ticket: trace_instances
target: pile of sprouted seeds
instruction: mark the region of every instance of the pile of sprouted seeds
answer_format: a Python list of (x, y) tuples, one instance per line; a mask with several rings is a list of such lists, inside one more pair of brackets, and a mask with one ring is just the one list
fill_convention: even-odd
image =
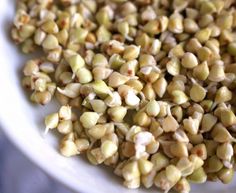
[(190, 182), (200, 184), (208, 181), (220, 181), (226, 184), (232, 181), (234, 173), (236, 146), (236, 112), (236, 31), (236, 4), (234, 0), (136, 0), (132, 1), (122, 0), (19, 0), (11, 34), (14, 41), (18, 44), (26, 55), (40, 49), (44, 51), (44, 57), (30, 60), (25, 65), (23, 70), (24, 76), (22, 82), (23, 86), (31, 91), (30, 100), (37, 104), (46, 105), (55, 97), (61, 105), (60, 110), (45, 117), (46, 132), (54, 128), (64, 136), (60, 141), (60, 153), (67, 157), (85, 153), (89, 161), (95, 165), (104, 164), (113, 168), (115, 174), (123, 178), (125, 187), (137, 188), (142, 185), (149, 189), (153, 185), (167, 192), (172, 189), (180, 193), (190, 193)]

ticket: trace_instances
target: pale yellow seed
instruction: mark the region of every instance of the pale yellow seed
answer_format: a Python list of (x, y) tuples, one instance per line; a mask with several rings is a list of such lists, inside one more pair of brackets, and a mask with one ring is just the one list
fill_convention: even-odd
[(152, 85), (154, 90), (157, 95), (161, 98), (163, 97), (166, 91), (167, 85), (168, 84), (165, 78), (163, 77), (159, 78), (156, 82), (152, 83), (154, 84)]
[(151, 171), (153, 168), (153, 163), (147, 160), (141, 158), (141, 159), (138, 160), (138, 164), (140, 172), (142, 175), (147, 175), (150, 171), (151, 173)]
[(48, 34), (44, 40), (42, 45), (44, 49), (48, 50), (52, 50), (58, 47), (59, 45), (59, 43), (57, 39), (54, 35), (50, 34), (49, 35)]
[(168, 165), (170, 166), (166, 167), (166, 171), (165, 169), (167, 179), (173, 184), (176, 184), (181, 177), (181, 173), (179, 169), (175, 166), (173, 165)]
[(90, 128), (89, 127), (88, 134), (94, 138), (95, 139), (100, 139), (106, 134), (107, 128), (106, 129), (105, 125), (99, 125), (99, 124), (94, 126)]
[(70, 120), (72, 116), (72, 114), (71, 107), (66, 105), (67, 106), (61, 106), (61, 107), (59, 111), (59, 118), (62, 120)]
[(162, 122), (162, 127), (165, 132), (173, 132), (177, 130), (179, 126), (178, 122), (177, 122), (173, 116), (170, 115), (166, 117)]
[(198, 39), (200, 43), (204, 43), (208, 40), (209, 40), (211, 33), (211, 29), (209, 28), (205, 28), (200, 30), (195, 34), (195, 38), (197, 38)]
[(113, 142), (109, 140), (107, 140), (103, 142), (101, 146), (101, 151), (105, 158), (109, 158), (110, 157), (116, 152), (118, 148), (116, 144)]
[(200, 80), (206, 80), (209, 74), (209, 68), (207, 63), (206, 61), (202, 63), (197, 66), (193, 69), (193, 76)]
[(91, 100), (90, 103), (94, 111), (98, 113), (104, 113), (106, 111), (107, 107), (104, 101), (97, 99), (93, 99), (95, 100)]
[(196, 56), (193, 54), (189, 52), (185, 53), (181, 61), (182, 66), (186, 68), (191, 69), (197, 66), (198, 65), (198, 61)]
[(124, 84), (129, 80), (129, 77), (121, 74), (117, 72), (113, 72), (110, 76), (108, 81), (108, 85), (114, 88)]
[(209, 77), (208, 75), (208, 79), (214, 82), (219, 82), (224, 80), (225, 78), (224, 65), (220, 63), (221, 64), (215, 64), (211, 67)]
[(79, 83), (84, 84), (91, 82), (93, 79), (93, 77), (91, 71), (86, 68), (82, 67), (84, 68), (79, 68), (76, 73), (76, 75), (78, 79)]
[(122, 122), (127, 112), (127, 108), (122, 106), (115, 106), (117, 107), (112, 107), (108, 109), (108, 112), (107, 112), (111, 119), (116, 122)]
[(61, 120), (57, 127), (57, 129), (60, 133), (64, 134), (68, 134), (68, 133), (72, 132), (73, 128), (73, 125), (71, 120), (63, 120), (62, 122)]
[(222, 86), (224, 87), (219, 88), (216, 93), (215, 100), (215, 102), (220, 103), (227, 102), (231, 100), (232, 98), (232, 93), (226, 86)]
[(190, 92), (190, 98), (195, 102), (200, 102), (204, 99), (206, 95), (206, 91), (202, 86), (198, 84), (195, 84), (191, 87)]
[(60, 151), (63, 156), (68, 157), (69, 157), (79, 154), (79, 152), (78, 152), (76, 144), (73, 141), (69, 140), (65, 140), (67, 141), (63, 141), (60, 145)]
[(122, 170), (122, 174), (125, 180), (129, 181), (136, 178), (140, 177), (140, 172), (138, 166), (138, 162), (136, 161), (131, 161), (131, 162), (126, 164), (123, 168)]
[(59, 122), (59, 118), (58, 113), (52, 113), (54, 114), (49, 114), (51, 115), (46, 116), (45, 120), (45, 124), (46, 128), (45, 133), (47, 133), (49, 129), (53, 129), (57, 127)]
[(81, 139), (77, 139), (76, 138), (75, 143), (79, 152), (83, 152), (87, 150), (89, 148), (89, 144), (90, 145), (88, 140), (87, 139), (79, 138)]
[(182, 91), (178, 90), (173, 90), (171, 94), (173, 98), (173, 102), (177, 104), (183, 104), (187, 102), (188, 100), (188, 98), (186, 94)]
[(180, 63), (179, 60), (174, 58), (175, 59), (171, 59), (166, 65), (167, 72), (173, 76), (179, 75), (181, 66), (180, 67)]
[(123, 58), (127, 60), (131, 60), (136, 59), (139, 55), (141, 46), (140, 48), (140, 46), (130, 45), (131, 46), (127, 46), (124, 51)]
[(160, 111), (160, 107), (158, 102), (155, 100), (153, 100), (149, 102), (146, 107), (146, 111), (149, 116), (153, 116), (154, 117), (158, 115)]
[(181, 158), (183, 157), (187, 157), (188, 155), (188, 151), (186, 143), (182, 142), (176, 142), (171, 145), (170, 146), (170, 152), (173, 156)]
[(81, 55), (77, 54), (75, 55), (73, 55), (68, 58), (67, 59), (68, 62), (71, 68), (73, 73), (75, 74), (76, 73), (78, 69), (82, 68), (85, 64), (85, 62), (83, 58), (82, 59)]
[(99, 117), (98, 113), (94, 112), (85, 112), (81, 115), (80, 119), (81, 123), (82, 123), (83, 127), (87, 128), (91, 128), (92, 126), (96, 125), (97, 121), (98, 121)]

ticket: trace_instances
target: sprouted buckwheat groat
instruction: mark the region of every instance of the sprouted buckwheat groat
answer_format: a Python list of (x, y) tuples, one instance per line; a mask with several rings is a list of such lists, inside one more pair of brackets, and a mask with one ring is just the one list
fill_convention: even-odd
[(18, 0), (11, 35), (15, 43), (20, 45), (22, 52), (28, 54), (37, 50), (43, 50), (44, 56), (27, 61), (23, 69), (22, 85), (31, 92), (30, 100), (36, 104), (47, 105), (55, 96), (61, 107), (45, 118), (45, 134), (54, 128), (65, 137), (61, 138), (59, 149), (62, 155), (68, 157), (85, 153), (90, 163), (95, 165), (104, 164), (113, 168), (115, 174), (124, 179), (124, 187), (137, 188), (142, 185), (147, 188), (155, 186), (166, 192), (172, 189), (180, 193), (190, 193), (190, 183), (202, 184), (208, 181), (220, 181), (226, 184), (231, 182), (234, 174), (236, 146), (236, 102), (236, 4), (234, 0), (119, 0)]

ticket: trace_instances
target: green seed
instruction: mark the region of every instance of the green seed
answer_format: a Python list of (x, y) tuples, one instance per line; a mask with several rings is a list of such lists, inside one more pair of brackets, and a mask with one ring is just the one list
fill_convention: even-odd
[(232, 93), (226, 86), (222, 86), (224, 87), (219, 88), (216, 93), (215, 100), (215, 102), (220, 103), (222, 103), (230, 101), (232, 98)]
[(231, 126), (235, 124), (236, 124), (236, 117), (234, 113), (233, 114), (232, 110), (227, 109), (223, 109), (220, 113), (220, 119), (223, 125), (227, 127)]
[(223, 164), (221, 160), (216, 156), (215, 155), (211, 157), (206, 160), (206, 165), (205, 169), (207, 173), (214, 173), (219, 171), (223, 168)]
[(82, 68), (85, 64), (85, 62), (83, 58), (82, 59), (81, 55), (77, 54), (75, 55), (74, 55), (68, 58), (67, 60), (71, 68), (73, 73), (75, 74), (78, 70), (78, 69)]
[(220, 179), (222, 183), (227, 184), (231, 182), (233, 178), (234, 174), (234, 172), (233, 168), (229, 169), (227, 168), (222, 168), (217, 174), (218, 178)]
[(186, 103), (188, 100), (188, 98), (186, 94), (182, 91), (178, 90), (174, 90), (171, 94), (173, 98), (173, 102), (180, 105), (181, 104)]
[(102, 54), (95, 54), (93, 58), (92, 63), (93, 67), (98, 66), (103, 66), (104, 67), (108, 65), (108, 62), (106, 57)]
[(236, 42), (231, 42), (230, 44), (229, 42), (227, 49), (228, 53), (232, 55), (232, 56), (236, 56)]
[(195, 102), (200, 102), (204, 99), (206, 95), (206, 91), (202, 86), (198, 84), (195, 84), (191, 87), (190, 92), (190, 98)]
[(191, 175), (187, 177), (188, 180), (194, 183), (199, 184), (205, 183), (207, 179), (207, 176), (203, 168), (201, 166), (200, 168), (195, 170)]
[(200, 43), (204, 43), (208, 40), (209, 40), (211, 33), (211, 29), (209, 28), (205, 28), (200, 30), (195, 34), (195, 38), (197, 38), (198, 39)]

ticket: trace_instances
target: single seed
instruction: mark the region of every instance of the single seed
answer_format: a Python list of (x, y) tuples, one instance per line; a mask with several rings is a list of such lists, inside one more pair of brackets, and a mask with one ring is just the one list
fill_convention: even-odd
[(178, 122), (176, 121), (174, 117), (169, 115), (170, 116), (168, 116), (164, 119), (162, 123), (162, 127), (165, 132), (173, 132), (177, 130), (179, 126)]
[(207, 63), (206, 61), (202, 63), (197, 66), (193, 69), (193, 76), (200, 80), (206, 80), (209, 74), (209, 68)]
[(114, 107), (108, 109), (108, 114), (113, 121), (118, 122), (122, 122), (127, 112), (127, 108), (121, 106), (118, 106)]
[(229, 169), (227, 168), (222, 168), (217, 174), (218, 178), (220, 179), (222, 183), (227, 184), (231, 182), (233, 178), (234, 174), (234, 172), (233, 168)]
[(45, 134), (47, 133), (49, 129), (53, 129), (57, 127), (59, 122), (59, 118), (58, 113), (54, 113), (49, 115), (45, 118), (45, 124), (46, 128), (45, 130)]
[(201, 126), (201, 132), (207, 132), (211, 131), (211, 130), (213, 127), (217, 122), (217, 117), (216, 117), (213, 115), (209, 113), (208, 114), (204, 114), (202, 119)]
[(219, 88), (216, 93), (215, 100), (215, 102), (220, 103), (227, 102), (231, 100), (232, 98), (232, 93), (226, 86), (222, 86), (224, 87)]
[(166, 91), (167, 85), (168, 84), (164, 77), (163, 77), (159, 79), (155, 82), (154, 81), (153, 88), (154, 90), (157, 95), (161, 98), (162, 98)]
[(58, 47), (59, 45), (59, 43), (57, 39), (54, 35), (50, 34), (46, 36), (45, 40), (44, 40), (42, 45), (44, 49), (48, 50), (52, 50)]
[(196, 56), (193, 54), (189, 52), (185, 53), (181, 61), (181, 63), (183, 67), (191, 69), (197, 66), (198, 65), (198, 61)]
[(143, 175), (147, 175), (150, 171), (151, 173), (151, 171), (153, 167), (153, 163), (147, 160), (143, 159), (139, 159), (138, 163), (140, 171), (140, 173)]
[(146, 111), (149, 116), (154, 116), (154, 117), (158, 115), (160, 111), (160, 107), (157, 101), (153, 100), (149, 102), (146, 107)]
[(82, 67), (84, 68), (79, 68), (76, 73), (76, 77), (78, 78), (79, 83), (84, 84), (91, 82), (93, 79), (93, 77), (91, 71), (86, 68)]
[(232, 110), (227, 109), (223, 109), (220, 113), (220, 119), (223, 125), (227, 127), (231, 126), (235, 124), (236, 124), (236, 117)]
[(173, 98), (173, 102), (180, 105), (181, 104), (186, 103), (188, 100), (188, 98), (186, 94), (182, 91), (178, 90), (174, 90), (171, 94)]
[(207, 178), (206, 174), (203, 168), (201, 166), (200, 168), (195, 170), (191, 175), (187, 177), (188, 180), (194, 183), (200, 184), (206, 182)]
[(75, 55), (74, 55), (68, 58), (67, 60), (71, 68), (73, 73), (75, 74), (78, 70), (78, 69), (82, 68), (85, 64), (85, 62), (83, 58), (82, 59), (81, 55), (77, 54)]
[(62, 141), (62, 143), (60, 145), (60, 151), (63, 156), (68, 157), (69, 157), (79, 154), (79, 152), (78, 152), (76, 144), (73, 141), (69, 140), (65, 140), (67, 141)]
[(140, 50), (140, 46), (129, 45), (131, 46), (127, 46), (124, 51), (123, 58), (126, 60), (131, 60), (135, 59), (139, 56)]
[(68, 133), (72, 132), (73, 126), (72, 121), (70, 120), (64, 120), (62, 121), (58, 124), (57, 129), (60, 133), (64, 134), (68, 134)]
[(116, 144), (114, 144), (114, 142), (107, 140), (103, 142), (101, 146), (101, 151), (105, 158), (108, 158), (112, 156), (117, 150), (118, 149)]
[(206, 28), (202, 29), (196, 32), (195, 34), (195, 38), (197, 38), (198, 39), (200, 43), (204, 43), (208, 40), (209, 40), (211, 33), (211, 29), (209, 28)]
[(220, 82), (224, 80), (225, 79), (225, 75), (224, 68), (223, 64), (215, 64), (211, 67), (210, 72), (208, 78), (210, 80), (214, 82)]
[(80, 120), (82, 124), (85, 128), (90, 128), (95, 125), (96, 125), (97, 122), (99, 118), (99, 115), (97, 113), (93, 112), (85, 112), (81, 115)]
[(190, 92), (190, 97), (193, 101), (197, 102), (201, 102), (205, 97), (206, 95), (206, 91), (203, 87), (198, 84), (195, 84), (191, 87)]

